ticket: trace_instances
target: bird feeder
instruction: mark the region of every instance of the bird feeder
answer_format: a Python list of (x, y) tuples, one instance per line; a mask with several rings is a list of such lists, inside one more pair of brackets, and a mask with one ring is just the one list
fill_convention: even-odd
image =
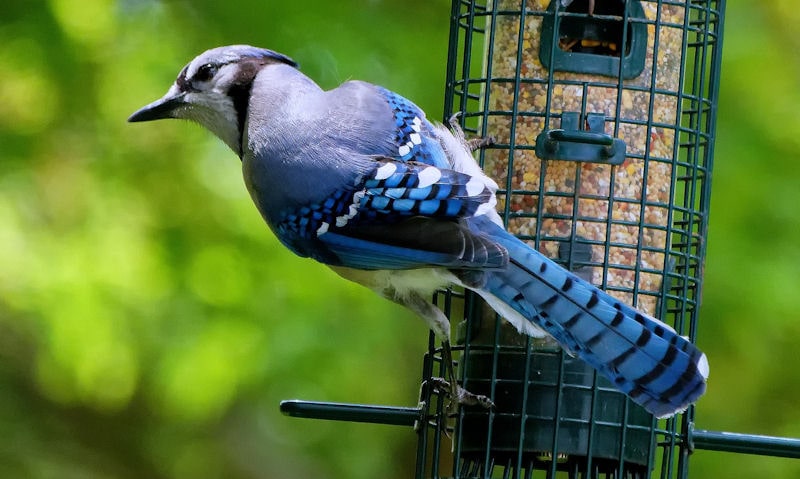
[[(482, 167), (500, 185), (499, 208), (508, 230), (571, 271), (623, 301), (660, 319), (693, 340), (696, 336), (706, 239), (725, 0), (453, 0), (444, 117), (460, 111), (461, 126), (469, 136), (494, 138), (494, 146), (479, 152)], [(430, 379), (443, 375), (442, 355), (431, 335), (424, 363), (420, 406), (408, 408), (288, 401), (281, 406), (286, 415), (413, 426), (418, 434), (416, 478), (601, 478), (687, 477), (689, 455), (695, 448), (800, 457), (800, 440), (696, 430), (693, 410), (659, 421), (629, 399), (587, 365), (565, 352), (554, 341), (521, 336), (472, 294), (442, 290), (435, 299), (459, 331), (456, 351), (463, 388), (492, 398), (497, 408), (462, 407), (456, 418), (447, 418), (446, 399)]]
[[(496, 146), (480, 153), (485, 171), (501, 185), (500, 210), (509, 230), (570, 270), (614, 296), (672, 325), (680, 333), (695, 339), (705, 251), (724, 1), (558, 0), (498, 0), (488, 3), (453, 1), (445, 113), (462, 112), (462, 128), (473, 135), (494, 138)], [(685, 477), (692, 448), (694, 411), (659, 421), (614, 389), (610, 383), (550, 341), (520, 336), (475, 299), (466, 297), (468, 314), (461, 330), (461, 372), (466, 389), (493, 398), (496, 410), (462, 409), (456, 422), (454, 456), (443, 463), (441, 451), (432, 451), (426, 472), (435, 478), (444, 463), (452, 466), (452, 477), (530, 477), (540, 470), (548, 477)]]

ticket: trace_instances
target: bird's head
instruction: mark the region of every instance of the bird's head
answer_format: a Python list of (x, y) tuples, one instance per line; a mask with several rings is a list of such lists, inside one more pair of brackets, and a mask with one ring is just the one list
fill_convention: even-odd
[(198, 56), (182, 69), (174, 83), (164, 96), (134, 112), (129, 118), (128, 122), (138, 122), (169, 118), (187, 119), (199, 123), (221, 139), (238, 154), (242, 155), (242, 138), (249, 102), (251, 86), (257, 73), (267, 65), (279, 63), (287, 64), (296, 68), (297, 64), (291, 58), (273, 51), (245, 45), (233, 45), (208, 50)]

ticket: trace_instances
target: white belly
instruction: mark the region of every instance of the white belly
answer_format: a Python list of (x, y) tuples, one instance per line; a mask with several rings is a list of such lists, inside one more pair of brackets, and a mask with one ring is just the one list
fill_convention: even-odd
[(344, 267), (331, 266), (331, 269), (344, 278), (369, 288), (383, 296), (393, 295), (389, 299), (396, 300), (407, 297), (410, 292), (415, 292), (422, 295), (432, 295), (435, 291), (459, 282), (454, 275), (444, 268), (426, 268), (402, 270), (361, 270)]

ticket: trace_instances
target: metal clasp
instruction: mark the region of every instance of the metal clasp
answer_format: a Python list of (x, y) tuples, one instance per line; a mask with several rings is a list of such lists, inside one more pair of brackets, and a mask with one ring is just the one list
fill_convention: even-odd
[(625, 160), (626, 146), (624, 141), (604, 133), (605, 115), (598, 113), (590, 113), (586, 115), (587, 130), (581, 129), (580, 114), (576, 112), (563, 112), (561, 123), (562, 128), (542, 131), (536, 138), (535, 152), (540, 159), (547, 160), (562, 160), (588, 162), (600, 162), (615, 165), (621, 164)]

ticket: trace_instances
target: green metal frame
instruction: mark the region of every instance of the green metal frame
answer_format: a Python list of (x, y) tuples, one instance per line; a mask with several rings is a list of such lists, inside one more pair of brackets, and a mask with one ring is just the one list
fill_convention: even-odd
[[(649, 139), (640, 158), (645, 164), (644, 181), (651, 161), (671, 162), (671, 204), (656, 205), (669, 211), (665, 256), (659, 316), (693, 339), (695, 335), (708, 206), (714, 127), (714, 111), (719, 71), (723, 5), (710, 2), (688, 5), (682, 26), (685, 60), (680, 68), (680, 88), (670, 92), (657, 88), (655, 66), (648, 82), (625, 82), (642, 71), (629, 68), (628, 58), (595, 57), (598, 68), (584, 68), (592, 63), (592, 56), (582, 55), (582, 68), (565, 68), (560, 59), (579, 56), (559, 51), (559, 22), (577, 15), (562, 8), (560, 2), (552, 1), (547, 9), (537, 9), (534, 3), (495, 2), (491, 4), (453, 2), (453, 21), (445, 112), (463, 111), (464, 130), (486, 137), (494, 117), (510, 117), (509, 143), (496, 146), (509, 152), (504, 219), (510, 223), (533, 216), (538, 231), (523, 237), (541, 248), (545, 240), (565, 240), (551, 237), (538, 228), (545, 220), (560, 221), (539, 207), (531, 213), (511, 210), (512, 197), (532, 197), (539, 206), (546, 200), (544, 162), (538, 184), (521, 188), (512, 181), (516, 160), (521, 159), (532, 146), (518, 136), (527, 118), (541, 119), (544, 133), (551, 135), (558, 120), (562, 125), (566, 112), (553, 112), (555, 86), (582, 88), (581, 119), (590, 115), (586, 100), (590, 87), (645, 92), (649, 99), (647, 119), (625, 117), (621, 94), (615, 96), (616, 106), (606, 113), (615, 137), (629, 124), (644, 124), (648, 131), (656, 127), (674, 128), (677, 137), (671, 159), (651, 157)], [(554, 478), (559, 471), (571, 477), (650, 477), (656, 469), (661, 477), (685, 477), (688, 472), (689, 440), (694, 411), (661, 422), (651, 418), (643, 423), (636, 407), (627, 401), (619, 416), (609, 418), (598, 414), (609, 404), (602, 398), (607, 388), (598, 380), (582, 391), (590, 396), (589, 408), (583, 415), (566, 413), (575, 389), (585, 386), (568, 382), (570, 358), (560, 352), (560, 361), (551, 368), (558, 377), (554, 410), (547, 414), (530, 410), (527, 403), (509, 416), (520, 425), (511, 431), (518, 436), (518, 450), (508, 453), (500, 439), (509, 425), (488, 413), (488, 429), (483, 457), (458, 450), (462, 444), (456, 442), (454, 477), (522, 476), (541, 469)], [(541, 16), (540, 58), (551, 58), (541, 62), (558, 70), (580, 71), (586, 76), (556, 76), (552, 72), (543, 79), (524, 72), (526, 29)], [(494, 75), (495, 55), (508, 55), (509, 51), (498, 51), (498, 25), (517, 25), (516, 69), (513, 78)], [(623, 4), (623, 39), (650, 26), (655, 30), (654, 59), (659, 49), (660, 15), (653, 20), (646, 20), (637, 1)], [(523, 345), (525, 394), (534, 395), (545, 385), (532, 379), (532, 360), (544, 352), (529, 340)], [(654, 117), (655, 95), (671, 96), (680, 110), (674, 125), (661, 125)], [(491, 95), (504, 85), (513, 97), (511, 112), (492, 110)], [(544, 108), (518, 109), (526, 89), (546, 92)], [(502, 345), (499, 322), (495, 324), (493, 357), (496, 363), (510, 353), (508, 345)], [(600, 262), (585, 265), (602, 267), (606, 278), (610, 248), (622, 246), (643, 249), (642, 245), (615, 245), (608, 236), (600, 246), (607, 252)], [(465, 420), (474, 412), (462, 412), (457, 431), (467, 435), (472, 424)], [(461, 366), (470, 366), (471, 340), (465, 346)], [(639, 276), (648, 272), (634, 265), (636, 282), (629, 292), (636, 296)], [(607, 199), (609, 212), (618, 204), (631, 204), (612, 195)], [(552, 434), (550, 441), (529, 442), (529, 435)], [(617, 438), (616, 448), (601, 452), (598, 445)], [(573, 222), (572, 234), (567, 240), (572, 247), (585, 241), (576, 235)], [(563, 437), (581, 436), (585, 441), (577, 448)], [(572, 196), (576, 205), (585, 198), (576, 187)], [(644, 194), (636, 205), (643, 210), (650, 204)], [(474, 62), (478, 44), (483, 47), (481, 63)], [(494, 370), (492, 384), (507, 381)], [(571, 268), (584, 265), (571, 260), (564, 265)], [(608, 231), (616, 223), (608, 214)], [(463, 370), (469, 387), (471, 371)], [(642, 42), (637, 40), (635, 49), (640, 55)], [(689, 65), (688, 55), (694, 55), (695, 64)], [(658, 2), (659, 13), (664, 4), (681, 2)], [(594, 21), (589, 14), (582, 21)]]

